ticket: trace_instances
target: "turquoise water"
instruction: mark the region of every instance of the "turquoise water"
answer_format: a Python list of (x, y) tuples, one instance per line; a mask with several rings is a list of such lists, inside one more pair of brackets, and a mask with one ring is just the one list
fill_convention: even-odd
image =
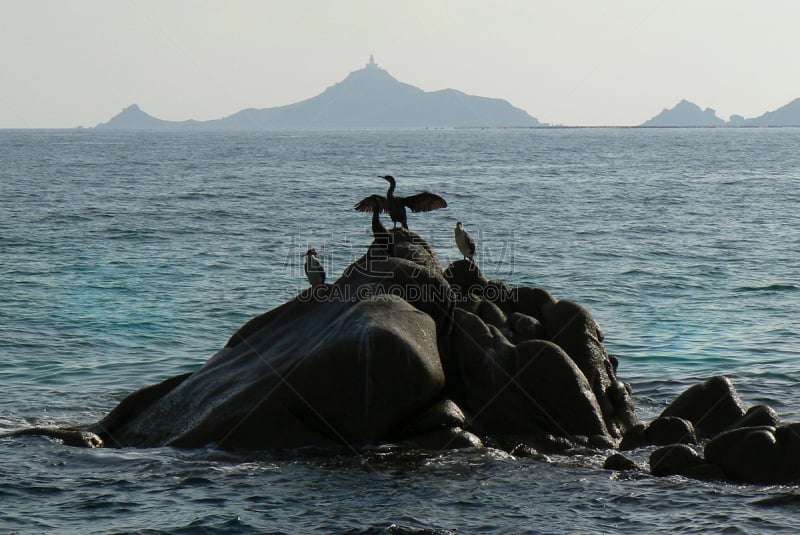
[[(746, 404), (769, 403), (788, 421), (800, 421), (800, 187), (800, 129), (539, 129), (531, 130), (465, 130), (160, 133), (72, 131), (0, 131), (0, 381), (3, 386), (0, 431), (33, 425), (64, 425), (98, 420), (131, 391), (200, 366), (249, 318), (284, 302), (306, 286), (301, 261), (306, 248), (317, 247), (331, 277), (341, 273), (371, 242), (369, 216), (351, 209), (364, 195), (386, 191), (377, 174), (395, 174), (402, 194), (428, 188), (449, 200), (447, 210), (409, 216), (410, 227), (430, 240), (445, 263), (461, 258), (451, 238), (455, 221), (462, 220), (478, 241), (478, 262), (488, 276), (547, 289), (557, 297), (575, 300), (590, 309), (604, 329), (609, 350), (620, 357), (619, 377), (631, 383), (641, 418), (651, 419), (685, 388), (716, 373), (731, 376)], [(77, 450), (42, 438), (0, 439), (0, 531), (37, 532), (387, 532), (709, 532), (795, 531), (799, 500), (796, 487), (749, 487), (646, 476), (621, 476), (600, 470), (604, 454), (539, 461), (513, 458), (492, 450), (405, 455), (386, 448), (355, 457), (300, 458), (267, 452), (238, 456), (212, 451), (142, 450)]]

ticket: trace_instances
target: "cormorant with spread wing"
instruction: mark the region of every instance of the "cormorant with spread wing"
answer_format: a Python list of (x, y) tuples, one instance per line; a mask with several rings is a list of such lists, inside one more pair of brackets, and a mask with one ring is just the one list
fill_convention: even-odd
[(383, 204), (383, 197), (375, 194), (364, 198), (359, 204), (364, 208), (360, 211), (372, 211), (372, 230), (374, 238), (376, 244), (388, 247), (393, 240), (392, 236), (380, 220), (380, 214)]
[(374, 211), (375, 202), (371, 197), (378, 197), (380, 204), (381, 210), (389, 213), (390, 217), (394, 224), (400, 223), (403, 229), (408, 230), (406, 208), (408, 208), (413, 212), (425, 212), (447, 207), (447, 202), (441, 197), (429, 192), (423, 192), (407, 197), (394, 196), (394, 191), (396, 187), (396, 183), (394, 177), (390, 175), (379, 176), (389, 182), (389, 187), (385, 197), (376, 195), (368, 197), (364, 199), (355, 205), (355, 209), (363, 212), (370, 211)]

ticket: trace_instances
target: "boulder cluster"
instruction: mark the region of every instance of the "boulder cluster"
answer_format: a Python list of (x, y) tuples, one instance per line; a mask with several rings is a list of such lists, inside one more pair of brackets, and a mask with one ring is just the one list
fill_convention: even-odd
[[(389, 442), (428, 449), (492, 446), (520, 455), (535, 455), (581, 448), (626, 450), (657, 446), (650, 457), (651, 474), (723, 479), (759, 483), (800, 480), (800, 425), (781, 426), (774, 410), (760, 405), (745, 411), (730, 381), (718, 376), (681, 394), (659, 417), (646, 425), (637, 418), (629, 385), (617, 378), (618, 360), (606, 351), (602, 329), (586, 309), (571, 301), (559, 300), (539, 288), (517, 287), (486, 278), (472, 260), (461, 260), (443, 269), (430, 245), (417, 234), (398, 229), (391, 231), (392, 247), (376, 242), (333, 283), (313, 285), (288, 302), (247, 322), (200, 368), (130, 394), (100, 422), (75, 427), (26, 429), (14, 433), (48, 435), (73, 445), (117, 447), (214, 447), (227, 450), (333, 448), (356, 452), (367, 445)], [(618, 452), (607, 459), (606, 467), (623, 470), (640, 468)], [(704, 456), (694, 449), (704, 444)]]
[[(640, 424), (630, 429), (625, 435), (619, 446), (620, 451), (649, 446), (656, 446), (649, 459), (651, 473), (656, 476), (681, 475), (698, 479), (713, 479), (762, 484), (790, 483), (800, 480), (800, 424), (782, 425), (778, 414), (767, 405), (755, 405), (746, 410), (731, 381), (727, 377), (716, 376), (683, 392), (655, 419), (647, 425)], [(629, 469), (638, 468), (618, 454), (607, 460), (607, 467)]]

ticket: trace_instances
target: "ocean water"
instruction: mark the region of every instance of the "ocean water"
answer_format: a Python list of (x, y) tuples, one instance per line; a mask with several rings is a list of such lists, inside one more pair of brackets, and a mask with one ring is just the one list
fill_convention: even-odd
[[(396, 175), (400, 194), (429, 189), (448, 199), (448, 209), (409, 216), (410, 227), (430, 240), (444, 264), (460, 258), (451, 234), (457, 219), (478, 239), (478, 262), (488, 276), (540, 288), (587, 306), (604, 328), (608, 350), (620, 357), (619, 377), (632, 384), (639, 415), (651, 420), (682, 390), (717, 373), (731, 376), (746, 405), (769, 403), (787, 421), (800, 421), (800, 129), (770, 129), (613, 129), (395, 130), (145, 133), (92, 131), (0, 131), (0, 430), (97, 421), (133, 390), (199, 367), (247, 320), (286, 301), (306, 286), (301, 256), (309, 246), (320, 251), (330, 277), (335, 277), (371, 243), (369, 215), (352, 211), (353, 204), (368, 194), (386, 191), (379, 174)], [(795, 486), (750, 486), (614, 473), (600, 469), (605, 453), (540, 460), (515, 458), (497, 451), (397, 452), (390, 445), (353, 456), (309, 457), (270, 452), (235, 455), (216, 451), (75, 449), (44, 438), (0, 439), (0, 532), (39, 533), (298, 533), (727, 532), (796, 532), (800, 493)], [(633, 456), (644, 464), (647, 450)]]

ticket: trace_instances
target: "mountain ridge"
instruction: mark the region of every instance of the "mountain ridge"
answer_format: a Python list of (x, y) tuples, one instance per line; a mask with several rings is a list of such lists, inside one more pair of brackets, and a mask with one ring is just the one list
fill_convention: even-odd
[[(396, 79), (387, 71), (379, 67), (372, 56), (364, 68), (354, 71), (341, 81), (333, 84), (316, 96), (287, 105), (267, 108), (247, 108), (222, 118), (203, 121), (192, 120), (170, 121), (153, 117), (134, 104), (125, 108), (107, 122), (95, 126), (101, 129), (247, 129), (326, 128), (514, 127), (538, 127), (549, 126), (503, 99), (475, 96), (450, 88), (428, 92)], [(800, 126), (800, 97), (779, 108), (750, 119), (734, 114), (726, 121), (718, 117), (714, 109), (701, 107), (683, 98), (674, 108), (665, 108), (658, 114), (636, 127), (745, 127)]]
[(240, 129), (359, 127), (530, 127), (544, 125), (524, 111), (501, 99), (469, 95), (453, 88), (429, 92), (399, 81), (377, 65), (372, 58), (364, 68), (351, 72), (345, 79), (329, 87), (318, 95), (289, 105), (269, 108), (247, 108), (224, 118), (205, 121), (167, 121), (153, 117), (134, 104), (128, 107), (105, 123), (98, 124), (95, 128), (124, 129), (235, 128)]

